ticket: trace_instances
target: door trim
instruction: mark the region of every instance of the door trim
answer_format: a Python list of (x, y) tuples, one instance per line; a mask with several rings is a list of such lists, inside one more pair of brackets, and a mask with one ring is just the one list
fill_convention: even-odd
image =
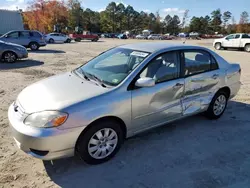
[(156, 111), (145, 114), (138, 116), (137, 116), (133, 119), (138, 119), (144, 117), (155, 114), (156, 113), (160, 113), (161, 112), (169, 109), (179, 105), (182, 105), (181, 100), (180, 98), (180, 101), (170, 105), (164, 107)]

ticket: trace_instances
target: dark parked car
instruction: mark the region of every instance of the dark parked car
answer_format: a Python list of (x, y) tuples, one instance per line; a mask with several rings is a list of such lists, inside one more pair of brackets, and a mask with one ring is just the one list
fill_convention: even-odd
[(128, 38), (126, 34), (120, 34), (116, 37), (119, 39), (128, 39)]
[(37, 31), (25, 30), (21, 31), (11, 31), (7, 33), (0, 37), (0, 40), (7, 42), (18, 44), (23, 46), (32, 50), (37, 50), (42, 46), (46, 46), (46, 42), (44, 37), (43, 34)]
[(25, 47), (24, 47), (20, 45), (11, 43), (7, 43), (3, 41), (0, 40), (0, 60), (5, 62), (8, 63), (13, 63), (18, 59), (26, 58), (28, 57), (28, 53)]

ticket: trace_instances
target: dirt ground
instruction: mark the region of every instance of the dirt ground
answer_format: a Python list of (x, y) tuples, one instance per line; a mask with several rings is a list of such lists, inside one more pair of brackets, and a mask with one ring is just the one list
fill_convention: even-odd
[[(126, 43), (138, 42), (138, 40), (123, 40), (107, 39), (95, 43), (86, 41), (78, 43), (48, 45), (39, 51), (29, 53), (29, 58), (13, 64), (0, 64), (0, 187), (54, 187), (109, 188), (113, 187), (145, 188), (216, 188), (220, 187), (237, 188), (250, 188), (250, 182), (250, 66), (250, 53), (239, 51), (218, 51), (224, 58), (231, 62), (239, 62), (242, 68), (242, 86), (237, 96), (230, 102), (226, 111), (222, 118), (216, 121), (208, 120), (202, 116), (191, 117), (147, 132), (127, 140), (120, 151), (114, 159), (102, 165), (92, 166), (86, 164), (74, 157), (66, 159), (45, 162), (31, 157), (18, 150), (11, 136), (8, 123), (7, 112), (8, 107), (16, 98), (18, 94), (23, 88), (36, 81), (61, 72), (69, 71), (82, 64), (106, 49)], [(196, 44), (212, 48), (211, 40), (190, 41), (187, 44)], [(167, 42), (183, 42), (181, 41), (162, 41)]]

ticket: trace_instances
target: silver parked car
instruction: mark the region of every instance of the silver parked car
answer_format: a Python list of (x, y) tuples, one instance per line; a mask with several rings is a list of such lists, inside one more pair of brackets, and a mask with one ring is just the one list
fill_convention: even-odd
[(44, 37), (40, 32), (36, 31), (26, 30), (22, 30), (24, 31), (11, 31), (7, 33), (0, 37), (0, 40), (7, 42), (18, 44), (30, 49), (34, 51), (39, 49), (40, 47), (45, 46), (46, 46), (46, 42)]
[(152, 40), (161, 40), (162, 39), (162, 35), (158, 34), (152, 34), (148, 36), (147, 39)]
[(125, 139), (148, 129), (162, 125), (175, 120), (203, 112), (210, 118), (215, 119), (219, 118), (226, 108), (228, 100), (236, 95), (240, 87), (240, 78), (241, 70), (239, 64), (230, 64), (214, 52), (203, 47), (180, 45), (173, 45), (155, 42), (153, 43), (142, 43), (126, 45), (114, 48), (103, 53), (73, 71), (54, 76), (30, 85), (19, 94), (16, 101), (9, 106), (8, 115), (13, 132), (13, 136), (19, 148), (32, 156), (45, 160), (49, 160), (74, 155), (75, 153), (88, 163), (93, 164), (101, 163), (110, 159), (116, 154)]
[(25, 47), (23, 47), (23, 46), (11, 43), (7, 43), (3, 41), (0, 40), (0, 61), (3, 61), (7, 63), (14, 63), (17, 59), (21, 59), (26, 58), (28, 57), (28, 53)]

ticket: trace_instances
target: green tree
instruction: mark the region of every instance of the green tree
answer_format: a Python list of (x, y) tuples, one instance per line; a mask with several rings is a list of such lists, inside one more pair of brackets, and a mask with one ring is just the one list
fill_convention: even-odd
[(222, 18), (223, 16), (223, 20), (224, 28), (226, 26), (228, 22), (231, 18), (232, 17), (232, 13), (230, 11), (226, 11), (225, 13), (224, 11)]
[(69, 18), (68, 25), (70, 28), (75, 29), (75, 27), (83, 27), (83, 21), (82, 17), (83, 13), (83, 7), (82, 9), (81, 4), (79, 0), (69, 0), (68, 3)]
[(213, 31), (215, 32), (219, 32), (221, 31), (222, 17), (221, 10), (219, 9), (215, 10), (211, 13), (212, 20), (211, 23), (212, 28), (213, 26)]
[(114, 33), (116, 29), (116, 19), (117, 9), (116, 4), (115, 2), (111, 2), (111, 4), (110, 2), (106, 8), (106, 12), (107, 12), (111, 22), (112, 28), (112, 32)]

